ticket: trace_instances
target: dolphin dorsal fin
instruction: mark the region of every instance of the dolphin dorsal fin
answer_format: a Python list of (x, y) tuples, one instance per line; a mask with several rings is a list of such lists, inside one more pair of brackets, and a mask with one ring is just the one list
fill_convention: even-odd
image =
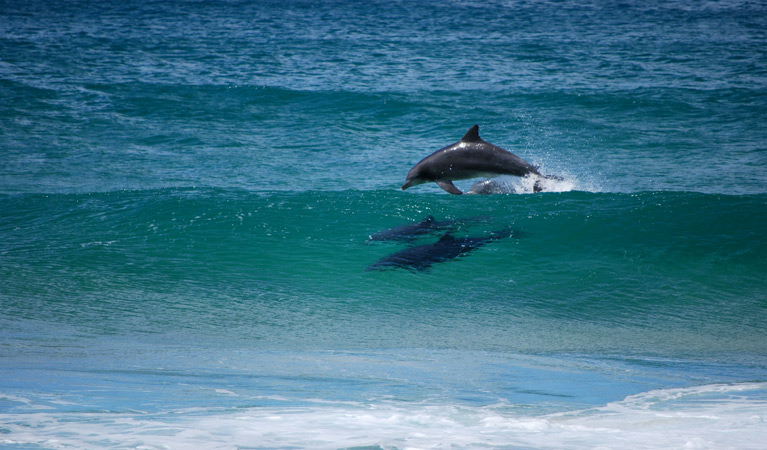
[(462, 142), (474, 142), (481, 141), (481, 139), (478, 132), (478, 125), (473, 125), (466, 133), (461, 139)]
[(449, 232), (441, 236), (438, 242), (443, 242), (454, 241), (455, 239), (455, 237)]

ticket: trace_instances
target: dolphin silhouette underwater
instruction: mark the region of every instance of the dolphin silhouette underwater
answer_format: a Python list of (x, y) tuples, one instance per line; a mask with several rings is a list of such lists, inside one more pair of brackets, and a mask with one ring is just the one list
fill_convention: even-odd
[(403, 268), (412, 271), (425, 271), (434, 264), (451, 260), (470, 252), (490, 242), (515, 235), (512, 229), (490, 233), (486, 236), (470, 237), (455, 237), (449, 232), (445, 234), (435, 243), (406, 248), (387, 256), (367, 267), (367, 271)]
[(418, 162), (407, 174), (405, 183), (401, 186), (402, 190), (421, 184), (433, 181), (444, 190), (452, 194), (463, 194), (451, 181), (482, 177), (490, 178), (501, 175), (527, 176), (531, 174), (539, 177), (535, 184), (534, 191), (539, 193), (542, 189), (540, 179), (554, 179), (558, 177), (548, 177), (543, 175), (531, 164), (508, 151), (485, 141), (479, 137), (478, 125), (473, 125), (459, 141), (436, 151)]
[(454, 220), (437, 221), (433, 216), (429, 215), (421, 221), (395, 227), (372, 234), (369, 238), (370, 241), (411, 241), (415, 240), (421, 236), (428, 234), (436, 233), (447, 230), (452, 230), (458, 225), (458, 221)]
[(389, 241), (412, 242), (424, 236), (434, 234), (446, 232), (453, 232), (465, 225), (481, 222), (487, 222), (490, 218), (483, 216), (454, 219), (449, 219), (442, 221), (438, 221), (431, 214), (420, 221), (394, 227), (374, 233), (369, 236), (369, 241)]

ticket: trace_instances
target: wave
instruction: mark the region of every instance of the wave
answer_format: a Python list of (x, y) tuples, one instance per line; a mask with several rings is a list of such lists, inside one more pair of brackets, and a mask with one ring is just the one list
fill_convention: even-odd
[[(4, 196), (0, 198), (0, 275), (6, 282), (1, 296), (12, 315), (113, 324), (118, 329), (135, 326), (150, 332), (184, 325), (177, 315), (162, 319), (169, 307), (185, 321), (195, 321), (195, 315), (223, 305), (235, 321), (262, 338), (262, 332), (246, 321), (280, 316), (273, 326), (283, 326), (274, 339), (313, 345), (308, 332), (345, 316), (367, 324), (374, 309), (396, 331), (398, 314), (419, 315), (424, 308), (446, 312), (429, 319), (436, 328), (454, 326), (462, 330), (442, 339), (443, 345), (498, 349), (574, 349), (674, 354), (679, 351), (760, 354), (767, 314), (763, 275), (766, 271), (767, 196), (759, 195), (733, 196), (660, 192), (629, 194), (570, 192), (535, 195), (455, 196), (368, 191), (258, 193), (236, 190), (167, 189), (108, 193)], [(367, 242), (370, 234), (419, 221), (429, 216), (462, 224), (451, 232), (456, 236), (475, 237), (510, 229), (516, 238), (493, 240), (474, 252), (439, 262), (418, 274), (403, 270), (366, 273), (365, 268), (409, 245), (428, 245), (442, 234), (428, 234), (413, 243)], [(104, 294), (139, 318), (155, 313), (151, 321), (120, 324), (103, 301)], [(334, 342), (345, 332), (365, 343), (364, 328), (356, 325), (323, 335)], [(475, 321), (487, 323), (487, 334), (466, 335)], [(503, 321), (527, 330), (527, 335), (509, 336)], [(336, 305), (314, 317), (305, 317), (317, 304)], [(397, 346), (399, 333), (388, 336), (382, 327), (380, 340)], [(297, 333), (294, 324), (309, 320), (313, 325)], [(210, 321), (211, 333), (220, 332), (223, 321)], [(557, 333), (544, 333), (536, 328), (556, 324)], [(618, 330), (610, 338), (591, 339), (610, 329)], [(470, 307), (475, 315), (455, 316), (454, 312)], [(288, 311), (278, 309), (285, 304), (304, 305)], [(500, 333), (510, 340), (497, 340), (492, 333)], [(429, 333), (423, 345), (437, 337)]]
[[(518, 243), (499, 242), (500, 249), (471, 255), (461, 267), (471, 272), (480, 266), (499, 277), (512, 266), (519, 280), (546, 274), (553, 283), (598, 273), (603, 281), (668, 274), (706, 284), (722, 276), (721, 283), (751, 280), (745, 286), (757, 286), (767, 262), (763, 256), (767, 250), (763, 230), (767, 228), (766, 197), (762, 195), (733, 196), (667, 192), (627, 194), (568, 192), (527, 195), (466, 196), (459, 198), (438, 194), (413, 195), (383, 191), (353, 191), (286, 193), (254, 193), (238, 190), (202, 189), (165, 189), (103, 193), (1, 196), (0, 231), (4, 237), (0, 250), (7, 261), (73, 268), (101, 267), (117, 271), (117, 261), (131, 262), (136, 268), (143, 267), (150, 278), (172, 268), (157, 270), (163, 261), (173, 261), (175, 267), (195, 268), (202, 264), (227, 268), (218, 275), (238, 275), (267, 265), (289, 277), (311, 274), (319, 264), (329, 280), (353, 274), (393, 248), (364, 245), (371, 234), (434, 216), (438, 221), (482, 217), (483, 221), (470, 221), (459, 231), (467, 235), (513, 228), (525, 234)], [(730, 283), (734, 293), (740, 283)]]

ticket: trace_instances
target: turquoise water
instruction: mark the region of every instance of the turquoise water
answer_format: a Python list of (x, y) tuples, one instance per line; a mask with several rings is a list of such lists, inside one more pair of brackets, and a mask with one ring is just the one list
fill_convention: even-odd
[[(260, 2), (36, 2), (0, 2), (0, 370), (0, 447), (10, 449), (109, 448), (410, 449), (443, 448), (758, 448), (767, 434), (767, 171), (767, 9), (761, 3), (621, 2)], [(407, 171), (424, 156), (459, 139), (476, 122), (484, 138), (563, 178), (536, 195), (529, 181), (502, 176), (511, 194), (451, 196), (432, 183), (400, 191)], [(410, 242), (369, 240), (377, 232), (428, 218), (449, 223), (456, 238), (510, 234), (423, 270), (365, 270), (378, 261), (408, 247), (433, 245), (446, 231), (427, 233)], [(456, 183), (465, 191), (475, 179)]]

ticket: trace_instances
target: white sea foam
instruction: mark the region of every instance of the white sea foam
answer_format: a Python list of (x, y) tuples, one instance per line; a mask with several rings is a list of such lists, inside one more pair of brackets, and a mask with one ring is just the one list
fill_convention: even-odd
[(281, 408), (181, 410), (157, 414), (58, 413), (1, 414), (2, 444), (38, 445), (47, 448), (231, 449), (240, 447), (277, 449), (285, 448), (337, 449), (342, 448), (423, 449), (518, 448), (598, 449), (761, 449), (767, 436), (767, 382), (650, 391), (593, 409), (537, 416), (524, 416), (510, 410), (508, 406), (480, 407), (437, 405), (380, 404)]
[(470, 189), (464, 189), (467, 193), (474, 194), (478, 193), (487, 194), (527, 194), (534, 193), (536, 185), (544, 192), (566, 192), (577, 190), (595, 192), (599, 190), (592, 186), (588, 186), (580, 182), (576, 178), (570, 177), (566, 177), (559, 179), (552, 178), (546, 179), (535, 176), (516, 177), (512, 176), (499, 176), (499, 177), (482, 181), (479, 181), (472, 185)]

